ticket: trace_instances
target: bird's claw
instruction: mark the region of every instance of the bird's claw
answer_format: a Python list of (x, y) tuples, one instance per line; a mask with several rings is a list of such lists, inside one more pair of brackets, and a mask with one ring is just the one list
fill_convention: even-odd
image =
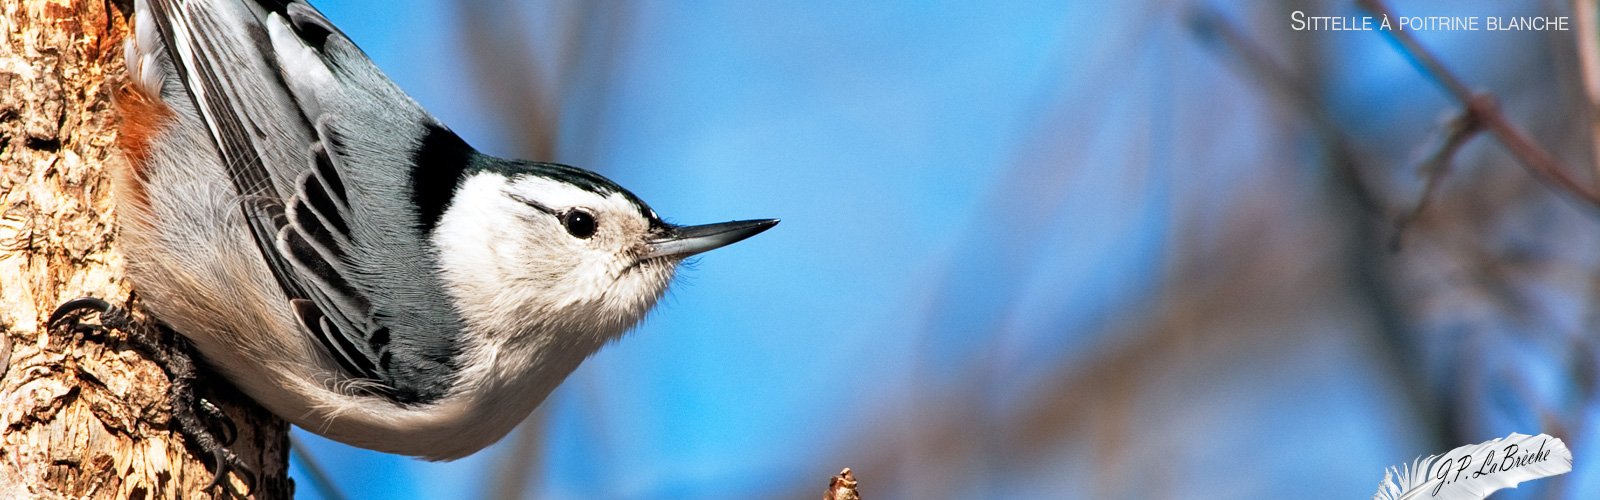
[[(52, 312), (47, 321), (47, 325), (52, 327), (71, 326), (71, 331), (85, 333), (90, 331), (101, 332), (108, 328), (117, 328), (109, 323), (127, 316), (111, 314), (118, 308), (105, 300), (92, 297), (81, 297), (64, 302)], [(101, 314), (101, 325), (84, 325), (80, 323), (83, 315), (87, 310)]]
[[(82, 297), (64, 302), (52, 312), (47, 323), (51, 327), (69, 326), (72, 332), (101, 334), (112, 329), (125, 332), (134, 348), (162, 367), (170, 379), (169, 398), (172, 402), (173, 419), (191, 444), (212, 454), (215, 474), (205, 490), (226, 486), (228, 473), (233, 472), (241, 478), (249, 489), (254, 489), (255, 476), (239, 457), (227, 448), (238, 438), (238, 427), (223, 411), (208, 400), (196, 396), (193, 385), (197, 369), (190, 353), (191, 347), (184, 338), (176, 337), (176, 346), (167, 346), (144, 324), (136, 320), (128, 310), (95, 297)], [(81, 324), (81, 319), (88, 312), (99, 313), (99, 325)], [(219, 432), (213, 433), (208, 423), (215, 423)], [(228, 494), (233, 495), (232, 489), (224, 487)], [(201, 415), (206, 416), (210, 422), (202, 421)]]

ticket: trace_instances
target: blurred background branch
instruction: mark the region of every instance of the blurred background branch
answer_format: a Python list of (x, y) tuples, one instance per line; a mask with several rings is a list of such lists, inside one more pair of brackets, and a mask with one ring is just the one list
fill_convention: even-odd
[[(465, 67), (461, 81), (476, 88), (478, 141), (523, 157), (572, 163), (611, 175), (668, 215), (712, 219), (770, 212), (786, 221), (771, 239), (707, 258), (636, 333), (587, 362), (521, 430), (478, 462), (405, 466), (422, 478), (487, 477), (475, 491), (492, 498), (815, 498), (816, 480), (846, 465), (871, 480), (871, 498), (1255, 498), (1295, 491), (1308, 498), (1370, 497), (1387, 466), (1515, 432), (1561, 435), (1581, 461), (1573, 473), (1497, 494), (1497, 498), (1587, 498), (1600, 489), (1600, 468), (1581, 465), (1600, 444), (1585, 428), (1598, 416), (1596, 372), (1600, 253), (1594, 175), (1568, 166), (1594, 161), (1596, 126), (1588, 31), (1398, 33), (1293, 31), (1290, 12), (1339, 17), (1362, 13), (1348, 0), (1199, 4), (1175, 0), (1117, 3), (1022, 2), (1003, 9), (978, 4), (691, 4), (469, 1), (448, 7)], [(1585, 16), (1587, 2), (1414, 2), (1397, 6), (1426, 16)], [(460, 84), (429, 96), (448, 113)]]
[[(1564, 166), (1503, 114), (1496, 99), (1491, 94), (1475, 92), (1415, 39), (1408, 29), (1384, 30), (1384, 34), (1394, 40), (1404, 54), (1459, 102), (1464, 109), (1464, 121), (1480, 122), (1506, 146), (1521, 163), (1537, 176), (1593, 208), (1600, 208), (1600, 194), (1595, 193), (1594, 182), (1584, 183), (1571, 176)], [(1383, 0), (1355, 0), (1362, 8), (1388, 18), (1399, 19)]]

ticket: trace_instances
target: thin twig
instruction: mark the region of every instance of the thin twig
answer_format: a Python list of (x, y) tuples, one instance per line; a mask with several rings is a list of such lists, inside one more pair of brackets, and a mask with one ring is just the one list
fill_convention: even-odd
[[(1493, 96), (1486, 93), (1475, 93), (1406, 30), (1398, 29), (1384, 31), (1399, 47), (1402, 53), (1471, 113), (1477, 116), (1488, 130), (1508, 149), (1517, 160), (1539, 178), (1594, 208), (1600, 208), (1600, 195), (1572, 177), (1564, 166), (1517, 127), (1504, 115)], [(1398, 18), (1383, 0), (1355, 0), (1358, 7), (1389, 18)]]
[(492, 483), (491, 494), (487, 497), (492, 500), (515, 500), (527, 497), (529, 491), (533, 491), (542, 480), (542, 454), (544, 442), (546, 407), (542, 406), (529, 415), (509, 439), (510, 443), (501, 460), (496, 464), (494, 472), (491, 477)]
[[(1314, 81), (1292, 71), (1275, 61), (1263, 47), (1213, 8), (1197, 5), (1191, 8), (1188, 20), (1191, 28), (1202, 41), (1212, 44), (1225, 55), (1240, 57), (1250, 77), (1300, 112), (1314, 128), (1319, 139), (1325, 144), (1337, 200), (1358, 209), (1362, 217), (1381, 220), (1389, 210), (1374, 182), (1366, 174), (1357, 146), (1340, 128), (1326, 105), (1314, 91)], [(1367, 219), (1352, 219), (1349, 228), (1351, 270), (1358, 293), (1379, 324), (1375, 332), (1387, 349), (1385, 358), (1406, 383), (1402, 385), (1412, 403), (1412, 410), (1436, 434), (1431, 437), (1435, 444), (1443, 446), (1458, 442), (1453, 417), (1441, 410), (1440, 400), (1424, 384), (1420, 366), (1415, 363), (1419, 356), (1408, 322), (1401, 312), (1393, 285), (1384, 280), (1383, 265), (1376, 249), (1384, 242)]]
[(513, 29), (511, 20), (521, 17), (521, 12), (505, 2), (485, 0), (473, 0), (459, 3), (460, 16), (467, 49), (466, 54), (480, 91), (505, 124), (505, 128), (520, 149), (512, 154), (539, 161), (555, 161), (558, 133), (557, 122), (561, 112), (561, 89), (551, 85), (544, 66), (527, 40), (532, 28)]
[(1406, 229), (1413, 220), (1418, 217), (1436, 195), (1439, 186), (1452, 169), (1452, 160), (1457, 152), (1482, 130), (1482, 122), (1470, 110), (1451, 122), (1444, 143), (1420, 166), (1420, 172), (1426, 179), (1424, 190), (1413, 209), (1397, 218), (1395, 224), (1395, 229), (1390, 242), (1390, 251), (1395, 252), (1400, 250), (1402, 239)]
[(312, 456), (310, 452), (301, 445), (297, 439), (290, 438), (291, 453), (298, 457), (303, 469), (311, 480), (312, 485), (323, 498), (330, 500), (344, 500), (348, 499), (338, 488), (326, 471)]
[(1353, 161), (1333, 161), (1332, 165), (1339, 180), (1348, 185), (1361, 208), (1370, 216), (1384, 217), (1387, 208), (1370, 179), (1358, 169), (1357, 150), (1350, 138), (1342, 131), (1324, 103), (1312, 91), (1313, 86), (1303, 78), (1282, 65), (1263, 49), (1262, 45), (1252, 40), (1238, 27), (1211, 7), (1193, 6), (1187, 18), (1190, 27), (1202, 41), (1218, 44), (1225, 54), (1238, 56), (1250, 76), (1298, 110), (1310, 121), (1318, 135), (1338, 155), (1344, 155)]
[(1591, 158), (1592, 166), (1600, 179), (1600, 24), (1600, 18), (1600, 3), (1595, 0), (1572, 0), (1572, 6), (1577, 28), (1575, 39), (1580, 67), (1580, 73), (1588, 101), (1585, 117), (1588, 121), (1591, 129), (1591, 150), (1595, 156)]
[[(1565, 442), (1569, 448), (1576, 445), (1578, 439), (1570, 429), (1560, 413), (1554, 410), (1539, 397), (1531, 382), (1520, 372), (1508, 369), (1502, 371), (1499, 379), (1509, 381), (1512, 394), (1521, 400), (1522, 408), (1529, 408), (1539, 420), (1541, 431)], [(1565, 498), (1566, 483), (1570, 478), (1554, 478), (1545, 484), (1545, 498), (1554, 499)]]

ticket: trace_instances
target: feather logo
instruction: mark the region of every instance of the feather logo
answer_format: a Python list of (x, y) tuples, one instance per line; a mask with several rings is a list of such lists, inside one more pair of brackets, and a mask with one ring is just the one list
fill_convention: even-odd
[(1572, 470), (1572, 454), (1560, 439), (1544, 434), (1533, 436), (1514, 433), (1507, 437), (1491, 440), (1480, 444), (1462, 446), (1445, 453), (1415, 460), (1408, 466), (1404, 464), (1386, 469), (1384, 480), (1373, 500), (1479, 500), (1500, 489), (1516, 486), (1522, 482), (1566, 473)]

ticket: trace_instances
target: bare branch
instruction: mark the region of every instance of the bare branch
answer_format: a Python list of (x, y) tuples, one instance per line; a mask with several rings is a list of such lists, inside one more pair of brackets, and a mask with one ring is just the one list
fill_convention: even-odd
[(1592, 166), (1600, 176), (1600, 26), (1596, 26), (1600, 21), (1600, 3), (1595, 0), (1572, 0), (1572, 6), (1577, 28), (1575, 39), (1581, 69), (1580, 74), (1588, 101), (1585, 117), (1589, 122), (1591, 133), (1591, 149), (1595, 157), (1591, 158)]
[[(1315, 82), (1279, 64), (1264, 49), (1230, 21), (1210, 7), (1196, 6), (1191, 9), (1189, 21), (1192, 29), (1202, 41), (1210, 42), (1226, 56), (1235, 56), (1243, 60), (1248, 75), (1283, 99), (1312, 125), (1317, 136), (1326, 146), (1334, 199), (1360, 211), (1359, 215), (1378, 220), (1387, 217), (1388, 205), (1380, 196), (1379, 186), (1366, 175), (1359, 149), (1332, 118), (1328, 107), (1313, 91)], [(1375, 249), (1381, 247), (1385, 238), (1366, 220), (1351, 219), (1348, 228), (1350, 271), (1356, 278), (1355, 284), (1379, 326), (1375, 331), (1381, 342), (1388, 346), (1386, 359), (1397, 372), (1409, 375), (1401, 378), (1412, 382), (1403, 385), (1415, 411), (1436, 432), (1435, 441), (1442, 444), (1458, 441), (1451, 434), (1455, 428), (1448, 415), (1439, 410), (1437, 397), (1419, 381), (1423, 379), (1415, 362), (1417, 349), (1408, 320), (1401, 313), (1392, 283), (1387, 281), (1384, 265)]]
[[(1475, 93), (1405, 29), (1384, 30), (1401, 50), (1419, 69), (1437, 83), (1471, 114), (1477, 116), (1488, 130), (1508, 149), (1517, 160), (1539, 178), (1594, 208), (1600, 208), (1600, 195), (1571, 176), (1563, 165), (1505, 117), (1493, 96), (1487, 93)], [(1398, 18), (1383, 0), (1355, 0), (1359, 7), (1390, 18)]]
[(1387, 205), (1379, 196), (1376, 186), (1358, 169), (1361, 162), (1357, 156), (1357, 149), (1351, 140), (1337, 125), (1324, 104), (1311, 90), (1312, 84), (1279, 63), (1235, 25), (1210, 7), (1196, 6), (1189, 11), (1188, 22), (1192, 31), (1202, 40), (1213, 44), (1225, 55), (1238, 56), (1248, 74), (1308, 119), (1319, 138), (1329, 144), (1329, 151), (1344, 159), (1330, 162), (1339, 181), (1348, 187), (1358, 206), (1370, 216), (1384, 217)]
[(1446, 140), (1419, 168), (1420, 173), (1426, 178), (1426, 185), (1414, 208), (1396, 220), (1394, 233), (1389, 245), (1391, 252), (1400, 250), (1405, 230), (1412, 221), (1419, 216), (1435, 196), (1443, 178), (1449, 174), (1452, 169), (1452, 159), (1459, 150), (1482, 130), (1482, 122), (1470, 110), (1451, 122)]
[(309, 477), (313, 486), (321, 497), (330, 500), (349, 500), (337, 486), (332, 478), (310, 452), (296, 440), (291, 439), (291, 453), (299, 458), (301, 468)]

